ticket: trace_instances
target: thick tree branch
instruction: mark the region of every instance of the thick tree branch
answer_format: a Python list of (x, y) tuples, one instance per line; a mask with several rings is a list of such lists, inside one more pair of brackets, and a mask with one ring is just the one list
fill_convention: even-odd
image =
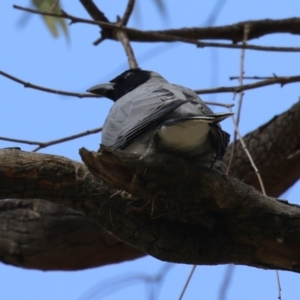
[[(100, 179), (117, 188), (123, 188), (134, 196), (144, 196), (144, 201), (131, 202), (130, 207), (125, 215), (122, 211), (125, 200), (115, 199), (113, 203), (101, 207), (99, 213), (104, 219), (109, 213), (113, 216), (110, 220), (106, 217), (105, 228), (117, 236), (148, 253), (162, 260), (184, 263), (203, 264), (235, 263), (265, 268), (289, 270), (299, 272), (300, 247), (298, 242), (300, 238), (300, 207), (281, 202), (275, 199), (264, 196), (251, 187), (217, 172), (211, 169), (204, 169), (195, 168), (176, 158), (156, 154), (152, 156), (137, 159), (137, 156), (121, 151), (114, 151), (104, 148), (100, 153), (90, 152), (82, 148), (80, 153), (84, 161), (89, 167), (92, 173)], [(119, 176), (114, 176), (117, 168)]]
[[(16, 150), (2, 150), (0, 156), (1, 198), (29, 198), (38, 196), (46, 200), (65, 205), (67, 207), (83, 213), (122, 240), (160, 259), (169, 261), (196, 264), (209, 264), (234, 263), (266, 268), (284, 269), (299, 272), (300, 208), (264, 196), (245, 184), (211, 169), (196, 169), (178, 158), (157, 156), (140, 159), (123, 151), (113, 152), (106, 150), (99, 154), (88, 152), (84, 148), (81, 152), (86, 162), (92, 161), (91, 172), (118, 188), (124, 188), (130, 193), (144, 197), (138, 201), (126, 200), (117, 195), (109, 199), (109, 190), (89, 174), (84, 166), (67, 159), (50, 155), (28, 153)], [(116, 167), (118, 171), (117, 177), (115, 171)], [(99, 174), (99, 165), (102, 169)]]
[[(0, 261), (28, 268), (51, 269), (77, 269), (112, 263), (142, 256), (145, 252), (164, 260), (195, 264), (237, 263), (260, 267), (299, 271), (300, 208), (262, 195), (243, 183), (210, 169), (196, 169), (180, 159), (168, 155), (140, 157), (103, 148), (100, 154), (81, 149), (81, 155), (93, 174), (112, 187), (127, 191), (123, 198), (91, 175), (84, 165), (57, 156), (31, 154), (11, 149), (0, 151), (0, 198), (10, 200), (0, 201)], [(133, 9), (134, 0), (129, 0), (124, 17), (116, 23), (111, 23), (91, 0), (80, 0), (94, 21), (75, 17), (62, 11), (61, 15), (16, 7), (31, 12), (70, 19), (72, 23), (80, 22), (100, 26), (102, 35), (98, 43), (106, 39), (121, 40), (132, 67), (137, 67), (129, 41), (154, 42), (183, 42), (202, 47), (238, 48), (267, 51), (300, 51), (300, 47), (272, 47), (234, 44), (243, 40), (245, 26), (249, 29), (247, 40), (275, 33), (286, 33), (299, 34), (300, 18), (250, 21), (211, 28), (188, 28), (160, 31), (142, 31), (125, 27)], [(269, 122), (245, 137), (245, 142), (262, 174), (269, 195), (278, 196), (300, 178), (300, 124), (299, 102), (287, 112)], [(238, 141), (232, 171), (233, 175), (258, 188), (257, 179)], [(299, 76), (269, 79), (253, 84), (198, 91), (199, 93), (236, 92), (277, 83), (283, 84), (300, 81)], [(30, 87), (50, 92), (82, 97), (87, 95), (53, 90), (29, 84), (9, 75), (0, 72), (4, 76)], [(234, 45), (214, 42), (203, 43), (198, 39), (222, 39), (233, 41)], [(134, 246), (121, 243), (119, 239)]]
[(82, 214), (73, 210), (68, 209), (64, 206), (52, 203), (47, 201), (34, 199), (35, 200), (14, 200), (0, 201), (0, 258), (2, 262), (20, 267), (48, 270), (75, 270), (94, 267), (114, 263), (139, 257), (145, 255), (140, 251), (117, 240), (93, 221), (87, 218)]
[[(300, 100), (290, 108), (290, 109), (261, 126), (256, 130), (248, 134), (243, 138), (250, 153), (254, 159), (254, 161), (260, 172), (268, 195), (276, 197), (283, 193), (300, 179), (300, 174)], [(260, 190), (260, 187), (255, 173), (244, 151), (241, 146), (239, 141), (237, 141), (233, 162), (229, 174), (242, 180)], [(225, 164), (229, 160), (232, 144), (226, 152), (224, 159)]]
[[(18, 150), (2, 150), (0, 157), (0, 198), (40, 198), (69, 206), (75, 205), (74, 209), (87, 212), (93, 209), (95, 203), (101, 207), (105, 206), (107, 202), (113, 203), (118, 206), (119, 196), (109, 198), (115, 191), (110, 191), (101, 183), (88, 174), (86, 168), (81, 164), (59, 157), (48, 155), (26, 153)], [(254, 160), (261, 172), (268, 195), (278, 196), (300, 178), (300, 157), (299, 153), (300, 127), (300, 102), (297, 102), (291, 109), (244, 137), (247, 146), (253, 156)], [(242, 179), (259, 189), (257, 179), (239, 142), (237, 142), (235, 156), (231, 170), (232, 175)], [(2, 257), (4, 261), (16, 264), (16, 259), (8, 244), (1, 244)], [(94, 253), (98, 251), (98, 247), (91, 244), (87, 252)], [(80, 244), (81, 235), (76, 233), (75, 227), (73, 239)], [(126, 206), (121, 208), (120, 215), (131, 209), (125, 200)], [(0, 218), (0, 226), (7, 228), (6, 219)], [(18, 265), (25, 267), (33, 267), (31, 263), (27, 265), (27, 259)], [(67, 268), (66, 266), (53, 264), (51, 268)], [(131, 251), (124, 260), (135, 257)], [(23, 244), (30, 244), (23, 236)], [(229, 149), (224, 161), (226, 162), (231, 149)], [(64, 257), (57, 257), (57, 261), (63, 261)], [(110, 221), (115, 220), (109, 211)], [(121, 261), (123, 251), (121, 249), (119, 255)], [(117, 172), (113, 172), (115, 176), (119, 174), (120, 166)], [(189, 211), (192, 207), (188, 207), (182, 211)], [(36, 268), (38, 268), (38, 260), (36, 260)], [(83, 268), (90, 266), (88, 262)], [(14, 215), (21, 217), (18, 212)], [(4, 251), (6, 255), (5, 260), (3, 255)], [(86, 218), (87, 223), (92, 222)], [(141, 256), (140, 251), (136, 257)], [(74, 263), (74, 268), (79, 267)], [(45, 244), (50, 243), (46, 239)], [(11, 237), (13, 243), (15, 238)], [(15, 243), (20, 242), (16, 239)]]

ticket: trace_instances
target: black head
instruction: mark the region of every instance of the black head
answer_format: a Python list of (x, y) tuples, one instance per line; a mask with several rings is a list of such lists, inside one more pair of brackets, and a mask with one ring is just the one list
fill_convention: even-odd
[(116, 77), (109, 82), (111, 83), (97, 85), (87, 90), (87, 91), (110, 99), (116, 101), (123, 96), (136, 88), (147, 81), (151, 78), (151, 71), (142, 70), (138, 68), (139, 69), (131, 69), (124, 72)]

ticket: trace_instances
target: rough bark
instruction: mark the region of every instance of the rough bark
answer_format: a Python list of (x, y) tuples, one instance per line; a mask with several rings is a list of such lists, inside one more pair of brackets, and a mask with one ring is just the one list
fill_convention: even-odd
[(299, 272), (300, 267), (300, 208), (262, 195), (253, 188), (237, 180), (220, 173), (216, 170), (195, 168), (177, 157), (155, 155), (140, 159), (123, 151), (113, 152), (106, 149), (99, 154), (82, 149), (81, 153), (86, 163), (91, 166), (92, 173), (116, 188), (121, 188), (136, 196), (142, 197), (142, 200), (124, 200), (118, 194), (109, 198), (109, 189), (89, 173), (85, 166), (65, 158), (42, 154), (35, 154), (14, 150), (1, 150), (1, 178), (6, 172), (6, 180), (1, 183), (1, 198), (26, 198), (39, 197), (81, 212), (96, 222), (116, 237), (147, 253), (160, 259), (180, 263), (205, 264), (235, 263), (259, 267), (289, 270)]
[[(0, 199), (30, 199), (28, 200), (13, 200), (1, 202), (0, 223), (1, 232), (0, 247), (0, 258), (4, 262), (28, 268), (49, 269), (75, 269), (86, 268), (120, 261), (142, 256), (143, 252), (122, 243), (102, 229), (105, 223), (104, 218), (100, 220), (93, 215), (101, 205), (104, 211), (109, 211), (110, 220), (117, 224), (121, 216), (129, 218), (133, 215), (138, 220), (144, 217), (144, 213), (137, 211), (132, 211), (132, 206), (118, 196), (108, 198), (115, 192), (107, 188), (105, 184), (95, 179), (82, 164), (56, 156), (28, 153), (12, 149), (0, 150)], [(299, 115), (300, 103), (298, 102), (291, 109), (267, 123), (245, 137), (246, 142), (251, 153), (262, 174), (266, 189), (269, 195), (278, 196), (294, 183), (300, 177), (300, 158), (299, 151), (300, 119)], [(233, 175), (258, 188), (257, 179), (241, 147), (237, 143), (231, 171)], [(178, 227), (172, 219), (160, 226), (167, 226), (171, 232), (173, 227), (180, 230), (191, 225), (190, 230), (194, 230), (192, 225), (184, 222)], [(120, 180), (120, 166), (114, 166), (117, 168), (112, 177), (105, 178), (106, 182)], [(214, 223), (211, 218), (202, 216), (201, 221), (207, 234), (206, 226)], [(112, 216), (112, 206), (106, 206), (108, 202), (119, 211), (117, 216)], [(150, 222), (162, 223), (166, 222), (164, 218), (158, 217)], [(85, 255), (78, 261), (77, 251), (84, 251)], [(117, 188), (130, 190), (130, 186), (123, 185)], [(230, 147), (225, 158), (225, 162), (229, 159)], [(136, 164), (132, 164), (130, 172), (134, 172)], [(36, 198), (50, 201), (54, 204), (40, 200), (31, 200)], [(255, 211), (254, 224), (259, 217)], [(164, 214), (170, 214), (165, 207)], [(280, 230), (287, 230), (284, 224)], [(273, 226), (271, 220), (267, 228)], [(23, 232), (15, 229), (22, 227)], [(152, 255), (159, 256), (154, 253), (147, 251)], [(183, 207), (191, 207), (189, 203)], [(167, 230), (162, 236), (169, 234)], [(46, 256), (49, 261), (43, 261)], [(185, 200), (190, 201), (188, 195)], [(126, 214), (130, 210), (130, 216)], [(284, 219), (287, 223), (292, 222)], [(208, 264), (213, 263), (207, 260)]]
[[(173, 29), (161, 31), (149, 31), (149, 33), (163, 33), (163, 34), (192, 39), (227, 40), (234, 42), (232, 43), (242, 42), (244, 38), (244, 32), (245, 26), (249, 26), (249, 33), (247, 37), (247, 40), (255, 39), (269, 34), (288, 33), (300, 35), (299, 23), (300, 25), (300, 18), (288, 18), (286, 19), (282, 19), (274, 20), (270, 19), (258, 20), (251, 20), (240, 22), (234, 24), (222, 26), (199, 28), (200, 27), (189, 28)], [(147, 36), (137, 36), (128, 34), (131, 41), (152, 41), (151, 38), (147, 38)]]
[[(253, 158), (255, 163), (260, 171), (268, 196), (277, 197), (283, 193), (300, 179), (300, 100), (290, 108), (290, 109), (278, 116), (276, 116), (271, 120), (254, 131), (248, 134), (243, 138)], [(230, 169), (230, 175), (234, 177), (238, 178), (260, 190), (260, 186), (256, 175), (244, 151), (239, 142), (237, 142), (235, 149), (233, 163)], [(229, 160), (233, 145), (231, 145), (228, 149), (224, 158), (226, 164)]]
[(28, 199), (24, 200), (14, 199), (0, 202), (0, 258), (2, 262), (21, 267), (31, 268), (45, 270), (75, 270), (94, 267), (123, 261), (146, 255), (139, 250), (119, 241), (100, 227), (97, 223), (85, 217), (83, 214), (67, 208), (61, 205), (52, 203), (41, 199)]
[[(97, 212), (97, 218), (101, 218), (103, 226), (111, 233), (138, 248), (162, 260), (179, 263), (198, 264), (211, 264), (230, 263), (241, 264), (264, 268), (300, 271), (300, 206), (290, 204), (263, 195), (250, 186), (213, 169), (195, 167), (180, 159), (166, 155), (157, 154), (146, 157), (141, 157), (121, 151), (113, 151), (104, 147), (99, 153), (91, 152), (83, 148), (80, 153), (85, 163), (96, 177), (114, 187), (124, 189), (132, 196), (142, 200), (125, 200), (115, 199), (102, 205)], [(129, 207), (124, 215), (125, 206)], [(114, 176), (117, 168), (118, 175)]]

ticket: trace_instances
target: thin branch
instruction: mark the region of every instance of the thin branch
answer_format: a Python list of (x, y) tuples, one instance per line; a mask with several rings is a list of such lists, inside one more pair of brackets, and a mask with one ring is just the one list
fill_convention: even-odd
[[(131, 13), (134, 5), (134, 1), (129, 1), (127, 8), (123, 17), (124, 21), (120, 20), (117, 24), (113, 24), (109, 22), (109, 21), (102, 11), (94, 4), (92, 0), (80, 0), (80, 1), (90, 15), (95, 21), (78, 18), (69, 14), (62, 10), (60, 14), (57, 14), (57, 17), (65, 18), (71, 20), (71, 23), (81, 22), (83, 23), (96, 24), (102, 28), (102, 34), (101, 38), (94, 43), (98, 44), (107, 38), (114, 38), (120, 41), (124, 48), (126, 55), (127, 55), (130, 68), (138, 68), (138, 65), (128, 38), (123, 26), (127, 23)], [(51, 12), (42, 12), (28, 8), (23, 7), (15, 5), (13, 7), (16, 9), (23, 10), (32, 13), (52, 16), (56, 15)], [(107, 29), (114, 29), (111, 34)]]
[(121, 28), (127, 25), (127, 24), (132, 13), (134, 8), (135, 0), (128, 0), (128, 3), (124, 14), (122, 19), (121, 20), (118, 16), (118, 20), (117, 24), (119, 27), (119, 29), (115, 31), (115, 35), (116, 39), (120, 41), (124, 48), (125, 52), (127, 56), (128, 62), (131, 69), (135, 69), (138, 68), (138, 64), (134, 54), (133, 49), (131, 46), (130, 41), (126, 32), (122, 29)]
[(179, 300), (182, 300), (186, 290), (192, 277), (195, 270), (197, 266), (198, 265), (193, 265), (189, 275), (186, 281), (182, 291), (179, 297)]
[(18, 139), (3, 137), (0, 136), (0, 140), (11, 142), (26, 144), (31, 145), (39, 145), (43, 143), (37, 141), (33, 141)]
[[(188, 277), (181, 293), (179, 299), (180, 300), (182, 299), (186, 290), (195, 271), (197, 267), (197, 265), (193, 265), (193, 266)], [(244, 74), (244, 70), (243, 68), (244, 64), (244, 61), (245, 49), (242, 49), (241, 52), (241, 72), (240, 76), (241, 78)], [(228, 168), (227, 166), (226, 174), (228, 174), (232, 160), (234, 151), (234, 142), (233, 145), (230, 158)], [(246, 44), (247, 37), (249, 32), (249, 27), (248, 25), (246, 29), (246, 25), (245, 25), (244, 44)], [(244, 92), (240, 93), (241, 96), (239, 104), (241, 103), (241, 99), (243, 98)], [(227, 108), (231, 108), (233, 106), (227, 106)], [(242, 84), (242, 78), (240, 84), (241, 86)], [(236, 140), (236, 136), (235, 134), (235, 138)], [(240, 104), (239, 107), (240, 109)]]
[[(266, 193), (264, 185), (259, 171), (255, 164), (249, 151), (242, 137), (238, 127), (235, 119), (233, 115), (232, 114), (232, 118), (235, 130), (236, 131), (242, 146), (251, 164), (251, 165), (255, 172), (259, 181), (260, 185), (263, 195), (267, 196), (266, 195)], [(230, 112), (233, 112), (231, 108), (229, 108)]]
[(110, 23), (109, 20), (101, 10), (94, 4), (92, 0), (80, 0), (81, 3), (89, 14), (94, 20)]
[(136, 69), (138, 68), (138, 64), (135, 58), (135, 56), (133, 50), (131, 46), (128, 38), (126, 34), (123, 30), (119, 30), (116, 32), (116, 36), (123, 46), (128, 59), (129, 65), (131, 69)]
[(246, 24), (251, 27), (251, 31), (248, 36), (248, 40), (255, 39), (266, 35), (280, 33), (288, 33), (298, 35), (300, 34), (300, 18), (288, 18), (275, 20), (270, 19), (254, 20), (249, 20), (223, 26), (207, 27), (197, 27), (187, 28), (173, 29), (162, 31), (166, 34), (180, 36), (193, 39), (225, 40), (231, 41), (234, 43), (242, 42), (244, 37), (244, 28)]
[(296, 75), (298, 76), (280, 77), (276, 77), (250, 84), (248, 84), (240, 86), (223, 87), (207, 89), (199, 89), (194, 91), (198, 94), (203, 94), (220, 93), (224, 93), (228, 92), (233, 93), (239, 93), (243, 91), (257, 88), (271, 85), (276, 84), (280, 84), (282, 88), (285, 84), (291, 83), (300, 82), (300, 75)]
[[(263, 51), (286, 52), (300, 52), (300, 47), (283, 47), (263, 46), (247, 44), (248, 45), (243, 45), (209, 42), (201, 42), (197, 40), (183, 37), (166, 34), (162, 31), (162, 33), (153, 31), (141, 31), (133, 28), (121, 27), (122, 30), (127, 33), (128, 37), (130, 41), (147, 42), (182, 42), (195, 45), (200, 48), (208, 47), (212, 47), (234, 49), (244, 49)], [(20, 6), (14, 5), (13, 7), (20, 10), (29, 12), (35, 14), (43, 15), (52, 16), (60, 18), (70, 19), (72, 23), (83, 23), (97, 25), (103, 28), (120, 29), (118, 25), (110, 23), (99, 21), (95, 21), (77, 17), (71, 15), (63, 11), (59, 14), (48, 12), (44, 12)], [(109, 34), (106, 38), (114, 39)], [(140, 40), (140, 36), (144, 38), (143, 40)]]
[[(105, 22), (107, 23), (111, 23), (109, 20), (101, 10), (94, 4), (92, 0), (80, 0), (81, 3), (84, 7), (91, 17), (93, 19), (97, 21)], [(109, 29), (102, 26), (103, 25), (98, 24), (98, 25), (101, 29), (101, 37), (94, 42), (93, 44), (96, 45), (100, 44), (103, 41), (108, 38), (111, 38), (111, 33)]]
[[(40, 11), (33, 9), (17, 5), (13, 5), (13, 8), (19, 10), (28, 12), (34, 14), (42, 15), (51, 16), (59, 18), (63, 18), (71, 20), (71, 24), (78, 23), (83, 23), (87, 24), (98, 25), (98, 26), (110, 29), (114, 29), (118, 28), (118, 26), (114, 24), (109, 22), (107, 18), (104, 16), (107, 20), (108, 21), (101, 21), (93, 20), (77, 17), (67, 13), (63, 10), (58, 14), (56, 13), (48, 12), (44, 11)], [(93, 1), (89, 1), (87, 2), (91, 2)]]
[[(245, 76), (241, 77), (244, 79), (255, 80), (266, 80), (279, 77), (284, 77), (282, 76), (276, 76), (274, 73), (273, 76)], [(231, 80), (235, 80), (241, 78), (238, 76), (232, 76), (228, 78)]]
[(158, 274), (150, 275), (147, 273), (129, 273), (122, 275), (118, 277), (114, 276), (110, 279), (106, 279), (97, 284), (82, 295), (79, 299), (102, 299), (118, 290), (119, 292), (122, 288), (126, 288), (132, 284), (136, 282), (143, 282), (149, 285), (152, 289), (160, 286), (168, 273), (174, 265), (173, 264), (165, 263), (162, 267), (157, 273)]
[(282, 290), (280, 280), (279, 272), (280, 271), (276, 270), (276, 275), (278, 290), (278, 299), (281, 300), (282, 300), (281, 293)]
[[(93, 44), (97, 45), (103, 41), (107, 38), (115, 38), (120, 41), (124, 48), (126, 55), (127, 55), (130, 68), (138, 68), (138, 65), (134, 55), (134, 53), (126, 33), (119, 28), (127, 24), (128, 21), (133, 9), (135, 1), (133, 0), (129, 0), (126, 10), (122, 19), (114, 25), (117, 26), (118, 30), (110, 30), (106, 28), (102, 26), (104, 25), (98, 24), (102, 29), (100, 38), (96, 40)], [(104, 14), (93, 2), (92, 0), (80, 0), (80, 1), (92, 18), (96, 21), (106, 22), (107, 23), (112, 24)], [(69, 15), (65, 11), (64, 14)]]
[[(251, 84), (244, 85), (240, 86), (222, 87), (207, 89), (201, 89), (193, 90), (198, 94), (226, 93), (224, 92), (238, 93), (245, 90), (248, 90), (275, 84), (281, 84), (281, 86), (291, 83), (300, 82), (300, 75), (295, 76), (283, 77), (272, 77), (266, 80), (261, 81)], [(102, 98), (99, 96), (94, 94), (86, 93), (77, 93), (65, 91), (58, 90), (45, 87), (30, 83), (13, 76), (0, 70), (0, 75), (1, 75), (21, 84), (26, 88), (30, 88), (42, 91), (61, 95), (70, 96), (81, 98)], [(209, 105), (213, 105), (222, 106), (228, 108), (234, 106), (234, 104), (219, 103), (215, 102), (205, 101), (204, 102)]]
[(120, 21), (119, 25), (122, 26), (126, 26), (133, 11), (135, 3), (135, 0), (128, 0), (128, 3), (124, 14), (121, 20)]
[[(130, 42), (126, 33), (122, 28), (124, 27), (120, 26), (119, 29), (115, 30), (114, 33), (115, 36), (118, 41), (120, 41), (123, 46), (124, 49), (127, 56), (128, 61), (130, 69), (136, 69), (138, 68), (138, 64), (135, 57), (133, 50), (130, 44)], [(123, 20), (118, 19), (118, 24)]]
[(226, 268), (226, 272), (222, 283), (220, 289), (219, 296), (219, 300), (226, 300), (226, 296), (228, 288), (231, 282), (232, 277), (234, 269), (235, 266), (233, 264), (229, 264)]
[[(246, 49), (241, 49), (240, 66), (239, 85), (242, 86), (243, 86), (243, 78), (245, 71), (244, 72), (244, 67), (245, 53)], [(239, 126), (240, 117), (242, 105), (243, 100), (244, 92), (240, 92), (239, 102), (238, 106), (237, 121), (237, 126)], [(250, 31), (250, 26), (249, 24), (245, 24), (244, 29), (244, 33), (243, 44), (246, 45), (247, 43), (248, 36)]]
[[(224, 300), (226, 299), (227, 290), (228, 290), (231, 281), (232, 273), (233, 275), (234, 265), (232, 264), (227, 267), (227, 271), (225, 277), (221, 286), (219, 299)], [(243, 79), (245, 71), (245, 55), (246, 49), (241, 49), (240, 62), (240, 63), (239, 85), (243, 87)], [(235, 129), (234, 134), (234, 138), (231, 152), (229, 162), (227, 166), (226, 173), (228, 175), (233, 160), (235, 149), (237, 136), (237, 132)], [(237, 128), (239, 126), (242, 104), (243, 100), (244, 92), (241, 92), (239, 95), (237, 119), (236, 124)], [(243, 44), (245, 45), (247, 44), (247, 40), (250, 32), (250, 28), (249, 24), (245, 24), (244, 29)]]
[[(236, 122), (233, 115), (232, 117), (233, 123), (234, 123), (235, 131), (235, 139), (233, 143), (235, 143), (233, 145), (235, 145), (236, 137), (236, 135), (238, 135), (243, 148), (257, 176), (263, 195), (267, 196), (263, 181), (258, 168), (257, 168), (251, 155), (247, 148), (245, 143), (239, 131), (238, 126), (238, 119)], [(280, 300), (282, 299), (281, 294), (281, 286), (279, 272), (278, 270), (275, 270), (276, 274), (278, 290), (278, 299)], [(243, 74), (243, 67), (241, 67), (240, 82), (242, 85), (242, 78), (241, 74)], [(241, 59), (241, 66), (244, 62), (242, 56)], [(229, 170), (229, 168), (228, 167), (227, 170), (227, 174)], [(239, 104), (239, 108), (241, 106), (240, 102)], [(228, 109), (232, 112), (231, 108)], [(234, 150), (234, 146), (233, 147)]]
[[(239, 86), (243, 86), (243, 78), (245, 71), (244, 71), (245, 49), (241, 49), (240, 62)], [(234, 131), (234, 135), (233, 144), (229, 161), (228, 166), (227, 164), (226, 174), (228, 174), (231, 166), (232, 161), (234, 156), (235, 148), (235, 143), (237, 139), (237, 133), (238, 132)], [(244, 92), (240, 92), (239, 95), (238, 107), (237, 112), (237, 118), (236, 123), (237, 121), (237, 126), (239, 126), (242, 104), (243, 100)], [(249, 24), (246, 24), (244, 28), (244, 33), (243, 44), (246, 45), (248, 36), (250, 31)]]
[[(234, 116), (232, 116), (233, 124), (234, 122), (235, 131), (239, 137), (240, 141), (245, 152), (253, 168), (254, 169), (260, 184), (260, 185), (263, 195), (267, 196), (266, 193), (265, 189), (264, 184), (259, 171), (255, 164), (253, 159), (250, 153), (247, 148), (245, 143), (239, 131), (237, 121), (235, 121)], [(278, 289), (278, 299), (281, 300), (281, 286), (280, 281), (279, 272), (280, 271), (276, 270), (277, 281)], [(228, 109), (232, 112), (231, 108)]]
[(1, 75), (23, 85), (26, 88), (30, 88), (46, 92), (51, 93), (67, 96), (71, 96), (81, 98), (95, 98), (98, 96), (93, 94), (87, 93), (77, 93), (65, 91), (58, 90), (45, 87), (29, 83), (11, 75), (0, 70), (0, 75)]
[(97, 128), (83, 132), (70, 136), (47, 142), (42, 142), (26, 140), (9, 138), (5, 137), (0, 137), (0, 141), (1, 140), (12, 142), (27, 144), (32, 145), (37, 145), (39, 146), (32, 151), (35, 152), (36, 152), (41, 149), (46, 147), (65, 142), (79, 138), (92, 134), (94, 134), (102, 131), (102, 127), (98, 127), (100, 128)]
[(101, 127), (90, 130), (88, 130), (84, 132), (70, 136), (55, 140), (49, 141), (50, 142), (41, 143), (38, 147), (33, 150), (33, 152), (36, 152), (41, 149), (53, 145), (65, 142), (83, 137), (89, 135), (97, 133), (102, 131), (102, 127)]

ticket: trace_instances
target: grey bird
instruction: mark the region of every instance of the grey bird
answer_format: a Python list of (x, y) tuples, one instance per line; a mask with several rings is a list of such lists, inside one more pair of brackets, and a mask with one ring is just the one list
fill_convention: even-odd
[(230, 135), (221, 129), (220, 122), (233, 114), (229, 113), (214, 113), (198, 96), (194, 91), (179, 85), (171, 84), (158, 73), (139, 69), (132, 69), (124, 72), (107, 83), (94, 86), (86, 91), (103, 96), (115, 101), (105, 121), (102, 132), (102, 144), (115, 149), (123, 149), (127, 151), (144, 155), (155, 148), (179, 154), (193, 161), (212, 166), (217, 159), (222, 159), (229, 142)]

